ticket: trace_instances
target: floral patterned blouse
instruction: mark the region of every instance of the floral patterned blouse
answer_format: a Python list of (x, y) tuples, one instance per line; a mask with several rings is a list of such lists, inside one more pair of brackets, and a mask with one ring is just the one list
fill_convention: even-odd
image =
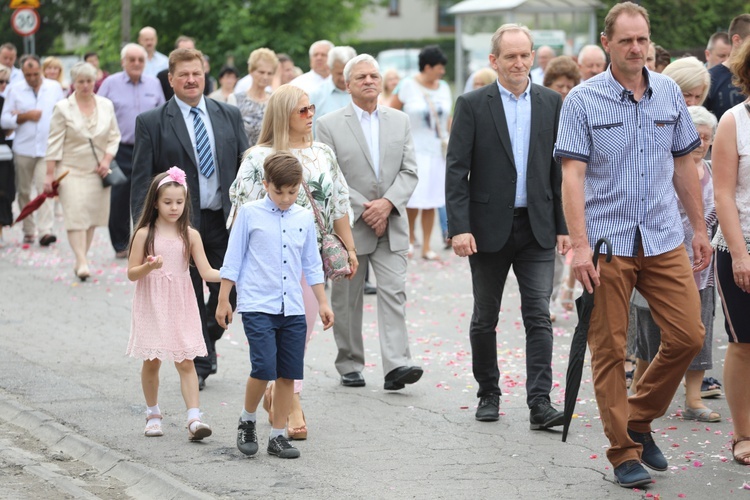
[[(348, 215), (350, 223), (354, 220), (349, 197), (349, 188), (341, 171), (334, 153), (330, 147), (323, 143), (313, 142), (312, 146), (304, 149), (290, 149), (291, 153), (300, 160), (303, 167), (303, 176), (319, 208), (327, 232), (332, 234), (334, 221)], [(229, 190), (229, 195), (233, 205), (227, 226), (231, 225), (237, 208), (245, 203), (265, 197), (266, 191), (262, 183), (264, 173), (263, 164), (266, 158), (274, 152), (272, 148), (264, 146), (255, 146), (249, 150), (241, 165), (236, 178)], [(309, 199), (304, 189), (300, 187), (297, 204), (312, 211)], [(322, 237), (316, 223), (316, 230), (320, 247)]]
[[(256, 145), (261, 131), (261, 126), (267, 105), (268, 99), (263, 102), (258, 102), (252, 99), (245, 93), (235, 94), (236, 101), (236, 105), (239, 109), (243, 120), (244, 129), (248, 138), (248, 142), (250, 146)], [(269, 92), (266, 96), (270, 96)]]

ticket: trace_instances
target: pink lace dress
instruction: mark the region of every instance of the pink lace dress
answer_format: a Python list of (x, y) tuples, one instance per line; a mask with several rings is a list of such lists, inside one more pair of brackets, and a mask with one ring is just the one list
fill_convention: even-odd
[(132, 311), (131, 332), (126, 354), (141, 359), (156, 359), (180, 362), (184, 360), (207, 355), (197, 303), (188, 268), (188, 263), (184, 255), (183, 241), (179, 239), (162, 238), (157, 232), (154, 242), (154, 254), (163, 256), (163, 267), (151, 272), (137, 282), (133, 301)]

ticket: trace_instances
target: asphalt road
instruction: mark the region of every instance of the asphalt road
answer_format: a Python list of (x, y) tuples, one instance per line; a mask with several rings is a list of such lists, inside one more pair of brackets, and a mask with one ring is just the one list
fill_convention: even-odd
[[(286, 461), (261, 453), (248, 459), (235, 448), (236, 426), (249, 367), (247, 347), (240, 321), (236, 321), (218, 344), (219, 374), (210, 377), (200, 399), (205, 421), (213, 427), (214, 435), (202, 443), (188, 443), (178, 377), (173, 367), (163, 364), (160, 405), (165, 415), (163, 438), (144, 438), (144, 402), (140, 386), (140, 362), (124, 355), (129, 332), (133, 285), (126, 278), (124, 261), (115, 261), (105, 229), (98, 229), (91, 255), (92, 279), (81, 285), (74, 276), (72, 255), (58, 220), (60, 241), (48, 249), (20, 246), (21, 229), (6, 230), (0, 254), (0, 281), (4, 295), (0, 307), (0, 348), (3, 370), (0, 379), (0, 498), (87, 498), (81, 491), (61, 489), (72, 485), (98, 498), (342, 498), (701, 498), (750, 498), (750, 469), (732, 463), (729, 447), (731, 425), (725, 399), (711, 400), (709, 405), (724, 416), (723, 422), (706, 425), (680, 419), (684, 391), (678, 391), (666, 416), (654, 423), (656, 441), (671, 461), (669, 471), (653, 473), (654, 483), (648, 490), (633, 491), (614, 485), (587, 364), (575, 419), (567, 443), (561, 443), (561, 431), (529, 431), (525, 397), (525, 345), (515, 278), (509, 279), (499, 325), (498, 346), (503, 392), (499, 423), (475, 422), (476, 388), (472, 375), (468, 327), (472, 304), (468, 262), (443, 251), (441, 262), (411, 261), (407, 275), (408, 315), (412, 356), (426, 371), (421, 381), (397, 393), (385, 392), (377, 334), (375, 298), (365, 299), (366, 388), (342, 388), (333, 365), (336, 348), (330, 332), (317, 331), (308, 346), (303, 404), (309, 428), (309, 439), (296, 443), (302, 457)], [(553, 404), (563, 402), (569, 344), (576, 319), (559, 311), (555, 327)], [(714, 370), (710, 373), (720, 379), (726, 339), (720, 314), (715, 325)], [(264, 443), (271, 428), (260, 409), (259, 437)], [(66, 469), (52, 470), (60, 479), (45, 473), (56, 462), (66, 463)]]

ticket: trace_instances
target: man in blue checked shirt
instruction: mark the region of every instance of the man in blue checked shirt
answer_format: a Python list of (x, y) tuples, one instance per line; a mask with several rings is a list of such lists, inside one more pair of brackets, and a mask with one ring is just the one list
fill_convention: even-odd
[[(654, 470), (666, 471), (668, 463), (651, 437), (651, 422), (665, 413), (691, 360), (702, 347), (704, 332), (700, 317), (700, 300), (692, 273), (709, 266), (711, 252), (702, 215), (701, 190), (689, 154), (700, 142), (678, 86), (672, 80), (644, 68), (650, 29), (647, 11), (634, 3), (628, 2), (615, 5), (608, 14), (600, 41), (612, 60), (609, 69), (573, 89), (563, 103), (555, 154), (563, 163), (563, 206), (574, 252), (573, 269), (577, 278), (590, 293), (596, 286), (596, 302), (591, 319), (589, 335), (595, 391), (604, 430), (611, 443), (606, 454), (615, 468), (616, 481), (624, 488), (651, 484), (651, 478), (640, 462)], [(628, 399), (624, 367), (629, 300), (634, 287), (647, 299), (663, 337), (660, 351), (637, 385), (635, 394)], [(684, 245), (676, 194), (684, 205), (695, 231), (693, 245), (695, 266), (691, 267)], [(610, 263), (601, 262), (598, 269), (593, 268), (591, 247), (601, 236), (610, 239), (614, 257)]]

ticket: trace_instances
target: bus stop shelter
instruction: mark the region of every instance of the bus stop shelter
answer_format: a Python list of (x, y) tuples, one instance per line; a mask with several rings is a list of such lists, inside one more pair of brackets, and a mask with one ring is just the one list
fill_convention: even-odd
[[(587, 44), (596, 44), (599, 40), (597, 27), (596, 10), (604, 6), (597, 0), (465, 0), (450, 7), (447, 12), (455, 16), (455, 35), (456, 53), (455, 76), (457, 85), (462, 85), (466, 77), (465, 70), (466, 64), (464, 51), (468, 51), (471, 58), (478, 59), (483, 52), (485, 62), (490, 50), (490, 39), (492, 34), (501, 25), (507, 23), (519, 23), (527, 26), (536, 33), (561, 33), (565, 40), (565, 52), (576, 53), (579, 48)], [(537, 36), (534, 41), (539, 45), (542, 40)]]

